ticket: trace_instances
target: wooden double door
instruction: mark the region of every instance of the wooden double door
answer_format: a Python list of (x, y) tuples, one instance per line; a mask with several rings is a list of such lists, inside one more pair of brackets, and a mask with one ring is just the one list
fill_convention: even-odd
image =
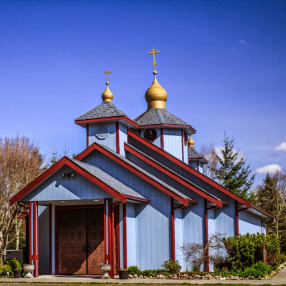
[(96, 207), (94, 208), (57, 208), (57, 231), (58, 235), (57, 244), (57, 262), (58, 260), (57, 269), (59, 274), (102, 274), (99, 264), (104, 262), (104, 207)]

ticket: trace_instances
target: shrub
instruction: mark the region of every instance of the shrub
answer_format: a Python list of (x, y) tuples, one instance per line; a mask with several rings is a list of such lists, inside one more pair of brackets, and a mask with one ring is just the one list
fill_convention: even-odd
[(244, 269), (251, 266), (257, 262), (263, 260), (263, 250), (262, 245), (265, 240), (267, 244), (267, 256), (269, 264), (275, 267), (280, 263), (279, 256), (280, 247), (279, 240), (275, 235), (270, 235), (266, 236), (263, 234), (256, 233), (251, 235), (249, 234), (238, 236), (230, 237), (224, 240), (225, 245), (228, 253), (228, 259), (231, 264), (231, 268), (234, 270), (240, 269)]
[(167, 272), (172, 273), (176, 273), (180, 272), (181, 268), (181, 266), (180, 266), (178, 261), (176, 259), (175, 261), (171, 258), (168, 259), (170, 260), (166, 260), (162, 265), (163, 268), (166, 269)]
[(22, 268), (20, 262), (15, 258), (13, 258), (9, 260), (6, 262), (6, 265), (9, 265), (11, 268), (13, 272), (15, 272), (13, 271), (17, 269), (21, 270)]
[(13, 276), (14, 274), (10, 266), (6, 264), (1, 266), (0, 267), (0, 275), (2, 276), (6, 276), (8, 272), (8, 275)]
[(260, 261), (250, 266), (252, 267), (247, 267), (243, 272), (244, 277), (252, 276), (257, 278), (261, 278), (267, 276), (265, 275), (269, 275), (272, 271), (270, 266), (266, 264), (261, 261)]
[(128, 273), (132, 275), (137, 274), (138, 275), (142, 275), (142, 271), (136, 266), (130, 266), (128, 269)]

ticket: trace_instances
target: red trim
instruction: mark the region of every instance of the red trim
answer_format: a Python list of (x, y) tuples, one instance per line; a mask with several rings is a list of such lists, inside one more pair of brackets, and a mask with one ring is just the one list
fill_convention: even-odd
[(89, 124), (87, 124), (86, 127), (86, 147), (90, 146), (89, 145)]
[(116, 125), (116, 151), (119, 155), (120, 153), (120, 144), (119, 135), (120, 137), (119, 133), (120, 133), (119, 127), (119, 123), (117, 120)]
[(197, 171), (199, 171), (199, 162), (197, 160)]
[(105, 256), (104, 261), (105, 265), (107, 262), (107, 256), (108, 258), (107, 251), (107, 231), (106, 216), (107, 209), (106, 207), (106, 203), (107, 199), (104, 199), (104, 258)]
[(235, 223), (236, 231), (236, 235), (239, 236), (239, 224), (238, 209), (238, 204), (239, 203), (235, 202)]
[(33, 204), (30, 200), (29, 205), (29, 219), (28, 217), (29, 221), (29, 264), (32, 264), (32, 257), (33, 253), (32, 244), (32, 227), (33, 211)]
[(138, 125), (130, 119), (124, 116), (118, 116), (116, 117), (110, 117), (94, 119), (80, 120), (75, 120), (75, 123), (79, 125), (83, 124), (87, 124), (96, 122), (111, 121), (119, 120), (123, 120), (127, 122), (137, 128), (138, 128)]
[(160, 138), (161, 147), (164, 151), (164, 137), (163, 128), (161, 128), (161, 131)]
[(55, 274), (58, 274), (59, 272), (58, 254), (59, 247), (58, 246), (59, 233), (58, 232), (58, 207), (55, 207)]
[(116, 198), (122, 202), (126, 202), (126, 200), (125, 196), (119, 193), (104, 182), (95, 177), (72, 161), (71, 161), (66, 157), (64, 157), (61, 159), (50, 168), (38, 177), (32, 182), (13, 197), (12, 197), (10, 201), (10, 205), (12, 205), (19, 200), (34, 188), (37, 186), (59, 169), (63, 166), (66, 165), (70, 167), (78, 173), (86, 178)]
[(78, 155), (75, 159), (78, 160), (82, 160), (83, 158), (94, 150), (96, 150), (100, 152), (104, 155), (108, 157), (125, 168), (143, 179), (151, 184), (157, 188), (175, 199), (186, 206), (188, 205), (188, 200), (179, 196), (159, 183), (142, 172), (138, 170), (125, 161), (124, 161), (119, 157), (102, 147), (96, 143), (91, 144), (88, 148)]
[[(205, 245), (209, 244), (207, 243), (209, 242), (208, 237), (208, 216), (207, 201), (208, 200), (204, 199), (204, 218), (205, 234)], [(207, 245), (206, 251), (206, 272), (209, 272), (209, 248)]]
[(116, 222), (115, 220), (116, 230), (116, 249), (117, 267), (117, 273), (120, 268), (121, 268), (120, 265), (120, 221), (119, 216), (120, 212), (119, 211), (120, 205), (116, 205), (115, 208), (115, 214)]
[(179, 128), (189, 129), (194, 133), (196, 133), (196, 131), (192, 126), (188, 125), (184, 125), (168, 124), (156, 124), (152, 125), (141, 125), (136, 128), (140, 129), (155, 128), (169, 127), (172, 128), (176, 128), (181, 129)]
[(111, 277), (114, 277), (115, 272), (116, 274), (115, 265), (115, 243), (114, 226), (115, 222), (114, 221), (114, 207), (115, 206), (111, 205), (111, 267)]
[(123, 263), (124, 261), (123, 266), (125, 270), (127, 267), (127, 229), (126, 212), (126, 203), (124, 203), (123, 206), (123, 252), (124, 250), (123, 255)]
[(201, 179), (212, 186), (216, 188), (235, 200), (251, 209), (252, 206), (251, 203), (243, 199), (225, 188), (209, 178), (203, 174), (195, 170), (189, 166), (165, 151), (153, 144), (151, 144), (146, 140), (134, 133), (129, 130), (128, 131), (128, 135), (151, 149), (157, 153), (161, 155), (177, 165)]
[(49, 204), (49, 274), (52, 275), (52, 204)]
[(125, 144), (125, 149), (128, 153), (129, 152), (142, 160), (150, 165), (178, 182), (189, 189), (190, 190), (205, 198), (211, 202), (215, 204), (220, 207), (222, 207), (222, 201), (218, 200), (217, 200), (208, 194), (199, 189), (192, 185), (191, 184), (191, 183), (180, 177), (172, 171), (161, 165), (157, 163), (152, 159), (147, 157), (143, 154), (134, 149), (132, 146)]
[(182, 129), (181, 132), (181, 137), (182, 151), (182, 160), (184, 163), (184, 133)]
[[(109, 263), (112, 267), (112, 225), (111, 208), (112, 208), (111, 203), (112, 199), (108, 199), (108, 265)], [(112, 270), (111, 268), (110, 275), (112, 275), (113, 268)]]
[(190, 158), (187, 160), (192, 161), (199, 161), (203, 162), (203, 164), (209, 163), (208, 162), (208, 161), (202, 157), (198, 157), (196, 158)]
[(151, 200), (143, 198), (139, 198), (134, 196), (129, 195), (125, 195), (125, 198), (136, 201), (146, 203), (150, 203), (151, 201)]
[(175, 226), (174, 209), (174, 201), (172, 197), (171, 200), (171, 256), (174, 262), (176, 260), (175, 253)]

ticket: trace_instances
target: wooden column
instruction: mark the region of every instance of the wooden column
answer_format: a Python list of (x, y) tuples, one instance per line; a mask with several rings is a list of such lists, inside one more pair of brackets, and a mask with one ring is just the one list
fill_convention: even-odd
[(238, 212), (239, 214), (238, 207), (238, 203), (239, 202), (235, 201), (235, 223), (236, 235), (239, 236), (239, 221)]
[(123, 206), (123, 251), (124, 249), (123, 256), (123, 260), (124, 258), (123, 265), (124, 269), (128, 268), (127, 267), (127, 230), (126, 213), (126, 203), (124, 203)]
[(163, 128), (161, 128), (160, 141), (161, 145), (161, 149), (164, 149), (164, 137)]
[(119, 122), (116, 122), (116, 153), (120, 154), (120, 135)]
[(87, 124), (86, 127), (86, 147), (90, 146), (89, 145), (89, 124)]
[(33, 201), (32, 200), (29, 204), (30, 209), (29, 216), (29, 263), (34, 265), (35, 269), (33, 273), (34, 276), (37, 277), (39, 276), (39, 244), (38, 223), (38, 206), (37, 202)]

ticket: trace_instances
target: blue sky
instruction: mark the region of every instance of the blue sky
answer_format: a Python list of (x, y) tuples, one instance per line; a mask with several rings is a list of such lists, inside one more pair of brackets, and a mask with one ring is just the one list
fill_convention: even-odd
[[(152, 82), (152, 57), (146, 55), (153, 47), (161, 51), (157, 58), (158, 81), (168, 92), (167, 109), (193, 126), (198, 131), (194, 137), (195, 147), (199, 150), (202, 145), (212, 143), (219, 147), (225, 134), (235, 136), (237, 142), (236, 147), (245, 154), (254, 171), (272, 163), (286, 169), (286, 1), (280, 1), (42, 1), (0, 1), (0, 138), (13, 137), (18, 134), (28, 136), (49, 158), (53, 149), (61, 153), (66, 146), (70, 153), (78, 153), (85, 148), (85, 130), (73, 123), (75, 118), (101, 103), (101, 94), (105, 88), (105, 69), (111, 70), (110, 87), (114, 95), (114, 103), (133, 119), (146, 110), (145, 92)], [(256, 184), (266, 175), (258, 173)]]

